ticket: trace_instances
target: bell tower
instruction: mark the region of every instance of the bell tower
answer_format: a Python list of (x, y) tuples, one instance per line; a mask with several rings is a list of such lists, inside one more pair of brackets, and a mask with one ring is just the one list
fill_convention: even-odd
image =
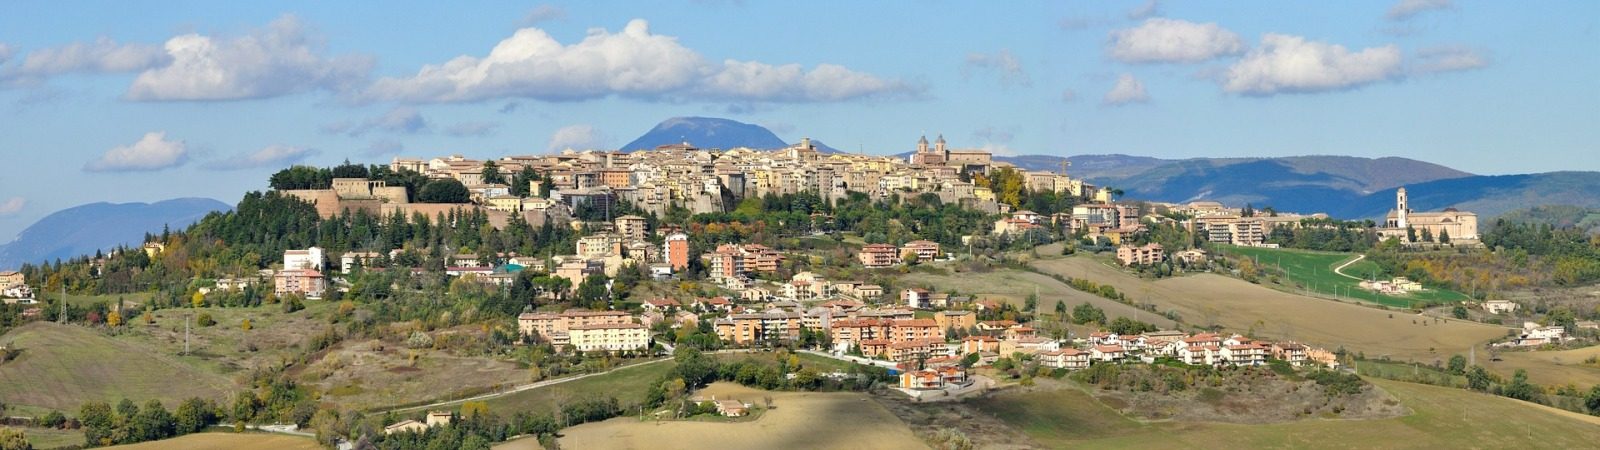
[(1408, 219), (1409, 207), (1406, 189), (1402, 187), (1397, 190), (1397, 204), (1396, 208), (1397, 214), (1397, 219), (1396, 228), (1404, 229), (1408, 227)]

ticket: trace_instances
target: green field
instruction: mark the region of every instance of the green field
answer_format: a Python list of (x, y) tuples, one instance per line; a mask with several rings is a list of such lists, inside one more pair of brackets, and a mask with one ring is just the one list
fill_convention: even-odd
[(65, 430), (29, 427), (31, 428), (20, 428), (25, 434), (28, 442), (36, 449), (40, 450), (84, 445), (85, 441), (85, 436), (81, 430)]
[(626, 405), (643, 401), (650, 384), (675, 366), (671, 361), (631, 366), (601, 375), (594, 376), (575, 381), (538, 388), (486, 400), (491, 412), (505, 416), (518, 412), (540, 414), (554, 412), (559, 404), (582, 399), (605, 396), (616, 397), (622, 405)]
[(1370, 278), (1378, 269), (1377, 264), (1365, 259), (1358, 261), (1343, 269), (1344, 276), (1336, 273), (1334, 269), (1358, 256), (1350, 253), (1322, 252), (1292, 249), (1278, 249), (1254, 247), (1216, 246), (1220, 253), (1251, 257), (1263, 268), (1281, 268), (1289, 277), (1281, 283), (1290, 289), (1310, 291), (1324, 296), (1360, 300), (1392, 307), (1410, 308), (1469, 300), (1468, 296), (1455, 291), (1432, 288), (1402, 296), (1383, 295), (1359, 288), (1360, 279)]
[(1413, 413), (1403, 417), (1373, 420), (1308, 420), (1266, 425), (1178, 422), (1141, 422), (1123, 416), (1079, 390), (1070, 387), (1036, 392), (1005, 392), (974, 401), (976, 407), (1019, 429), (1046, 447), (1127, 448), (1592, 448), (1600, 439), (1600, 419), (1495, 396), (1456, 389), (1384, 380), (1369, 380), (1397, 397)]
[(194, 367), (151, 347), (105, 336), (98, 331), (74, 325), (36, 322), (14, 329), (0, 339), (23, 351), (19, 357), (0, 366), (0, 399), (13, 413), (32, 414), (48, 410), (74, 412), (86, 401), (96, 400), (112, 403), (128, 398), (140, 404), (154, 397), (172, 408), (184, 399), (195, 396), (223, 400), (236, 386), (226, 377)]

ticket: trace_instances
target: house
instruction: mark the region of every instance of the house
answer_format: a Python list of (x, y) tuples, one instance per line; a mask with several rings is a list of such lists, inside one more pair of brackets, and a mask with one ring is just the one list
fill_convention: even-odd
[(711, 298), (697, 298), (692, 305), (703, 311), (731, 311), (734, 303), (726, 297), (713, 297)]
[(973, 353), (986, 352), (991, 352), (998, 353), (1000, 344), (999, 340), (991, 336), (987, 336), (976, 335), (964, 338), (961, 343), (960, 353), (964, 355)]
[(1519, 304), (1506, 300), (1489, 300), (1482, 303), (1482, 306), (1484, 310), (1491, 314), (1514, 313), (1518, 308)]
[(917, 240), (901, 245), (899, 255), (915, 254), (918, 261), (926, 262), (936, 260), (940, 252), (940, 248), (939, 243), (925, 240)]
[(404, 432), (421, 433), (429, 427), (423, 423), (416, 420), (408, 419), (385, 427), (384, 431), (386, 435), (390, 435)]
[(1276, 342), (1271, 345), (1269, 349), (1273, 358), (1285, 361), (1293, 366), (1298, 367), (1305, 363), (1308, 359), (1307, 352), (1307, 346), (1292, 341), (1290, 342)]
[(1246, 341), (1221, 347), (1221, 355), (1222, 361), (1235, 366), (1258, 366), (1266, 364), (1268, 350), (1268, 346), (1255, 342)]
[(0, 290), (4, 290), (16, 286), (22, 285), (26, 282), (22, 273), (15, 271), (0, 271)]
[(640, 241), (644, 240), (648, 233), (646, 219), (640, 216), (634, 215), (624, 215), (615, 219), (614, 222), (616, 231), (621, 235), (624, 240), (635, 241)]
[(976, 327), (976, 313), (971, 311), (955, 310), (938, 311), (933, 315), (933, 320), (937, 323), (940, 328), (948, 330), (953, 328), (961, 330), (968, 330)]
[(325, 281), (323, 275), (317, 270), (306, 269), (302, 270), (283, 270), (274, 275), (275, 293), (279, 295), (298, 294), (310, 299), (320, 299), (325, 291)]
[(749, 405), (736, 400), (727, 399), (721, 400), (713, 400), (716, 409), (719, 414), (726, 417), (742, 417), (748, 413)]
[(967, 380), (966, 371), (958, 366), (947, 366), (936, 369), (928, 369), (913, 371), (908, 371), (901, 374), (899, 387), (906, 389), (922, 390), (937, 389), (942, 389), (948, 386), (953, 386), (965, 384)]
[(1161, 245), (1157, 243), (1150, 243), (1143, 246), (1121, 245), (1117, 251), (1117, 258), (1120, 263), (1125, 266), (1142, 265), (1151, 265), (1161, 262), (1164, 258), (1163, 250)]
[(356, 267), (361, 266), (363, 267), (368, 265), (373, 261), (378, 259), (381, 254), (374, 252), (347, 252), (340, 256), (340, 267), (341, 273), (350, 274)]
[(1040, 362), (1040, 364), (1048, 367), (1065, 369), (1070, 370), (1079, 370), (1088, 368), (1090, 364), (1091, 353), (1073, 348), (1063, 348), (1061, 349), (1041, 352), (1035, 355), (1035, 360)]
[(653, 299), (645, 300), (642, 306), (645, 310), (660, 311), (664, 311), (670, 308), (681, 308), (681, 303), (674, 299), (668, 298), (657, 298)]
[(901, 299), (906, 306), (919, 309), (926, 309), (930, 307), (930, 294), (928, 290), (919, 288), (909, 288), (902, 291)]
[(304, 250), (286, 250), (283, 255), (283, 270), (305, 270), (324, 271), (324, 254), (321, 248), (314, 246)]
[(1090, 348), (1090, 360), (1097, 362), (1119, 362), (1123, 360), (1126, 354), (1125, 350), (1121, 346), (1107, 345), (1097, 345)]
[(1172, 254), (1172, 258), (1188, 265), (1194, 265), (1203, 263), (1207, 261), (1208, 255), (1204, 249), (1192, 249), (1180, 251)]
[(861, 264), (867, 268), (885, 268), (900, 264), (900, 259), (895, 246), (886, 244), (870, 244), (863, 246), (858, 254), (858, 258)]
[(442, 425), (447, 425), (451, 423), (453, 418), (453, 413), (446, 411), (430, 411), (426, 417), (426, 424), (429, 428)]
[(523, 335), (537, 338), (550, 339), (558, 334), (564, 337), (571, 328), (577, 326), (597, 324), (616, 324), (631, 323), (632, 319), (627, 313), (620, 311), (596, 311), (573, 309), (558, 314), (550, 313), (523, 313), (518, 316), (519, 331)]
[(649, 332), (643, 325), (632, 323), (602, 323), (572, 326), (567, 330), (569, 344), (579, 352), (601, 351), (612, 352), (645, 350), (649, 345)]

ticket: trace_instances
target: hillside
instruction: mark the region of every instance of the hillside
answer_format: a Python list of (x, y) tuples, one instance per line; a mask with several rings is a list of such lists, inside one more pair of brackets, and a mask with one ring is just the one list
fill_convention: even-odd
[[(1600, 196), (1595, 195), (1600, 189), (1600, 172), (1550, 172), (1550, 173), (1492, 176), (1476, 176), (1435, 181), (1406, 186), (1413, 210), (1431, 211), (1452, 207), (1478, 214), (1481, 219), (1491, 218), (1510, 211), (1536, 205), (1564, 205), (1593, 208), (1600, 207)], [(1387, 189), (1351, 199), (1341, 205), (1337, 202), (1325, 211), (1340, 217), (1380, 217), (1393, 207), (1396, 189)]]
[(0, 366), (0, 398), (7, 406), (74, 411), (84, 402), (96, 400), (114, 403), (126, 397), (140, 404), (153, 397), (172, 407), (188, 397), (223, 399), (235, 386), (224, 377), (196, 369), (150, 348), (108, 337), (86, 327), (33, 321), (0, 337), (0, 341), (22, 350), (21, 356)]
[(701, 148), (726, 148), (745, 147), (763, 149), (784, 148), (788, 144), (766, 128), (756, 125), (718, 118), (696, 117), (674, 117), (660, 123), (644, 134), (620, 148), (624, 151), (652, 149), (658, 146), (687, 142), (692, 145)]
[(159, 233), (165, 225), (177, 230), (185, 228), (211, 212), (230, 210), (230, 206), (216, 200), (203, 198), (180, 198), (151, 203), (92, 203), (62, 210), (48, 215), (22, 231), (14, 241), (0, 246), (0, 269), (15, 268), (25, 263), (34, 263), (94, 254), (98, 250), (107, 250), (123, 244), (132, 245), (139, 244), (146, 233)]

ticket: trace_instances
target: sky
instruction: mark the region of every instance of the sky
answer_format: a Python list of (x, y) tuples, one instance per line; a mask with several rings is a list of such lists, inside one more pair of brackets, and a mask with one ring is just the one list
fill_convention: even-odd
[(211, 197), (233, 204), (245, 191), (265, 189), (267, 175), (291, 164), (385, 163), (394, 158), (461, 154), (478, 159), (622, 145), (668, 117), (722, 117), (766, 126), (790, 143), (809, 136), (844, 150), (886, 155), (912, 150), (918, 135), (944, 135), (956, 148), (987, 148), (999, 154), (1125, 154), (1171, 158), (1328, 154), (1409, 157), (1484, 175), (1600, 168), (1600, 2), (1429, 0), (1348, 1), (772, 2), (707, 0), (684, 2), (10, 2), (0, 12), (0, 242), (50, 212), (90, 202), (147, 202), (179, 197)]

